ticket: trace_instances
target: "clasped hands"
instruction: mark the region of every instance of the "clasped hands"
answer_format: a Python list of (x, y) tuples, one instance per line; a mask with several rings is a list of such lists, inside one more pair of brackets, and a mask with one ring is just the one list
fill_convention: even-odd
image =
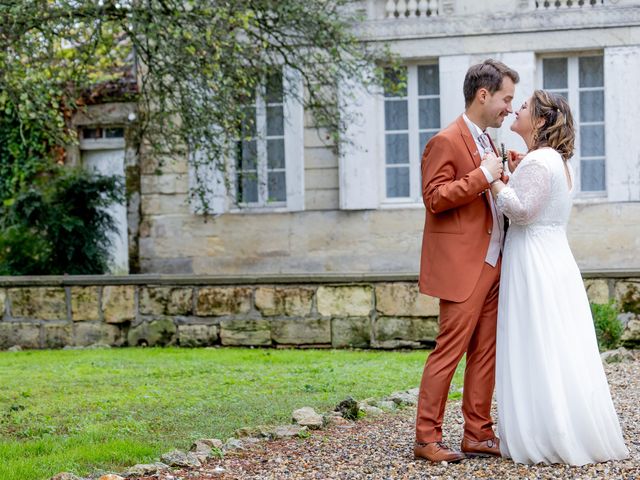
[[(504, 167), (502, 159), (491, 152), (486, 152), (482, 159), (481, 166), (487, 169), (495, 181), (500, 180), (505, 183), (507, 182), (507, 177), (504, 173)], [(507, 161), (509, 170), (512, 174), (516, 169), (522, 159), (526, 155), (512, 150), (508, 150), (507, 155)]]

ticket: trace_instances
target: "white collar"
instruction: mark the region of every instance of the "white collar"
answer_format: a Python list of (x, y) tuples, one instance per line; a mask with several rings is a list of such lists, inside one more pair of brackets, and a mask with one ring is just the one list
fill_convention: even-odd
[(466, 114), (467, 113), (462, 113), (463, 118), (468, 125), (473, 127), (476, 131), (476, 135), (473, 137), (476, 138), (482, 134), (485, 133), (479, 126), (472, 122)]

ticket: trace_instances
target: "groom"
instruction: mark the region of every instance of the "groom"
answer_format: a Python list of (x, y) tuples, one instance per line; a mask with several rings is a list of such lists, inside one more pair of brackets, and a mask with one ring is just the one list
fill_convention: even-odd
[[(435, 349), (428, 357), (422, 379), (417, 410), (415, 456), (435, 462), (457, 462), (469, 456), (500, 456), (499, 443), (493, 431), (490, 410), (495, 378), (496, 323), (502, 246), (504, 237), (504, 217), (498, 214), (489, 191), (490, 184), (502, 176), (502, 165), (485, 130), (489, 127), (498, 128), (511, 111), (515, 85), (519, 80), (519, 74), (499, 61), (488, 59), (468, 69), (464, 82), (465, 112), (428, 142), (422, 157), (423, 198), (426, 209), (419, 284), (420, 292), (440, 299), (439, 331)], [(462, 411), (465, 421), (461, 452), (450, 448), (442, 442), (442, 422), (451, 380), (457, 365), (466, 351), (467, 356), (464, 383)]]

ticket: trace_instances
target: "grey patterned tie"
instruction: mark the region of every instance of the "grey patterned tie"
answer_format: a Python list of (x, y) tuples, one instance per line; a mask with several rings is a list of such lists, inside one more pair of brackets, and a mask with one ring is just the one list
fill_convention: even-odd
[(483, 148), (484, 152), (483, 151), (484, 154), (489, 153), (494, 153), (494, 151), (489, 137), (487, 133), (483, 133), (478, 136), (478, 141)]

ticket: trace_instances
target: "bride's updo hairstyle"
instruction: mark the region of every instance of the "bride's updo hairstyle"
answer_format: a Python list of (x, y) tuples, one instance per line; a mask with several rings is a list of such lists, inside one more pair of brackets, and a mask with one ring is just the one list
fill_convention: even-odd
[[(550, 147), (556, 150), (566, 162), (573, 155), (575, 138), (575, 133), (573, 120), (569, 105), (562, 96), (543, 90), (535, 90), (533, 94), (529, 105), (531, 120), (534, 126), (532, 150), (544, 147)], [(538, 128), (534, 128), (540, 119), (544, 119), (544, 124)]]

